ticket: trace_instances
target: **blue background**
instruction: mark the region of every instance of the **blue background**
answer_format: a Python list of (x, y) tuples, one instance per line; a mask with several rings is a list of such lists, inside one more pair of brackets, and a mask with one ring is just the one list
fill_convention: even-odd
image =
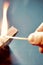
[[(35, 31), (35, 30), (43, 21), (43, 0), (9, 0), (10, 2), (10, 4), (7, 15), (9, 24), (11, 26), (15, 26), (19, 31), (19, 33), (15, 36), (24, 37), (28, 37), (29, 34)], [(43, 54), (39, 53), (38, 48), (39, 47), (33, 46), (27, 41), (13, 40), (11, 44), (9, 45), (11, 50), (13, 54), (13, 56), (12, 58), (12, 54), (11, 57), (12, 61), (10, 61), (14, 64), (12, 65), (43, 65)], [(2, 8), (3, 2), (6, 0), (0, 0), (0, 20), (2, 20)], [(14, 57), (15, 55), (16, 61), (13, 57)]]

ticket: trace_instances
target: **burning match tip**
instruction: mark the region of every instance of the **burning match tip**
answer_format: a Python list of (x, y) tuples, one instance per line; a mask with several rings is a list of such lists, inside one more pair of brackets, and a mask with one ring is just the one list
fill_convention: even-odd
[(8, 1), (6, 2), (5, 0), (4, 5), (5, 6), (9, 6), (9, 2)]
[(3, 6), (4, 7), (2, 8), (7, 10), (10, 4), (9, 2), (4, 2)]

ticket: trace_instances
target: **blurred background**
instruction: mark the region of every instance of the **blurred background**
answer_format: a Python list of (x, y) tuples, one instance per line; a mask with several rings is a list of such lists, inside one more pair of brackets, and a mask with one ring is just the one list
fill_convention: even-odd
[[(5, 1), (9, 1), (10, 3), (10, 5), (7, 13), (7, 17), (9, 25), (9, 26), (13, 26), (17, 28), (19, 31), (17, 35), (15, 36), (24, 37), (28, 37), (29, 34), (35, 31), (35, 30), (43, 21), (43, 0), (0, 0), (0, 22), (2, 19), (3, 15), (2, 10), (3, 12), (2, 8), (3, 10), (2, 6), (3, 8), (3, 4)], [(39, 53), (38, 48), (39, 47), (33, 46), (27, 41), (13, 40), (9, 46), (11, 51), (12, 51), (11, 58), (12, 62), (11, 60), (12, 64), (13, 65), (43, 65), (43, 54)]]

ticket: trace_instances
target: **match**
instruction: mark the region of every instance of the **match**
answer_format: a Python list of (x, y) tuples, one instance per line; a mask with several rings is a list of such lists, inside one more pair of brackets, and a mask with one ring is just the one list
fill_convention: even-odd
[(18, 40), (28, 40), (28, 38), (22, 37), (17, 37), (5, 36), (7, 38)]

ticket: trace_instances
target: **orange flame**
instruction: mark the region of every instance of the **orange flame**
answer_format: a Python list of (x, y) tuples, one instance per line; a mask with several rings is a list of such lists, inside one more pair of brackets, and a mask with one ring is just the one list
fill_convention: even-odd
[(3, 16), (2, 23), (1, 32), (1, 36), (3, 36), (7, 35), (8, 28), (7, 17), (7, 12), (9, 5), (9, 3), (8, 2), (4, 2), (3, 9)]

